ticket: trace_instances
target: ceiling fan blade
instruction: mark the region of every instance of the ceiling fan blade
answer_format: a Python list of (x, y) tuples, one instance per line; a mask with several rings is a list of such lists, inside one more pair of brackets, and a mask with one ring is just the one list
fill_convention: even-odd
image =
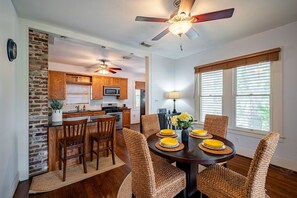
[(234, 8), (229, 8), (231, 9), (227, 9), (219, 11), (212, 12), (198, 15), (193, 16), (191, 16), (197, 20), (192, 23), (198, 23), (208, 21), (221, 19), (225, 18), (229, 18), (232, 17), (232, 16), (234, 12)]
[(96, 72), (94, 73), (99, 72), (100, 69), (98, 69), (93, 72)]
[(185, 33), (187, 37), (191, 40), (197, 39), (196, 38), (200, 35), (192, 28), (190, 28), (188, 32)]
[(108, 67), (108, 69), (115, 70), (123, 70), (120, 68)]
[(89, 66), (86, 67), (89, 68), (97, 67), (101, 64), (99, 63), (95, 63), (97, 64), (93, 64)]
[(114, 74), (117, 73), (115, 71), (108, 69), (107, 68), (108, 71)]
[(188, 16), (190, 16), (191, 10), (194, 4), (195, 0), (181, 0), (180, 2), (179, 11), (178, 9), (178, 14), (181, 14), (183, 12)]
[(167, 22), (168, 20), (169, 19), (162, 18), (148, 17), (141, 16), (137, 16), (135, 19), (135, 21), (151, 22)]
[(169, 28), (166, 29), (160, 33), (151, 40), (156, 41), (160, 39), (164, 36), (169, 33)]

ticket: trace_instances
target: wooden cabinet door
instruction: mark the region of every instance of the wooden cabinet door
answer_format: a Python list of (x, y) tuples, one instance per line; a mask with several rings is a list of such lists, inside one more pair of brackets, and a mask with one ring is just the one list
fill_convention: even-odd
[(123, 124), (122, 122), (123, 127), (130, 128), (131, 117), (130, 119), (131, 114), (130, 111), (132, 110), (128, 109), (126, 109), (122, 111), (122, 113), (123, 117), (122, 115), (123, 120)]
[(108, 77), (104, 76), (106, 77), (101, 77), (103, 82), (103, 86), (112, 86), (113, 82), (113, 78), (112, 77)]
[(111, 86), (115, 86), (119, 87), (120, 85), (120, 78), (113, 78), (113, 85)]
[(66, 74), (63, 72), (53, 71), (49, 71), (48, 74), (48, 99), (51, 100), (65, 100), (66, 96)]
[(102, 77), (97, 76), (93, 76), (92, 79), (92, 99), (95, 100), (99, 100), (103, 99), (103, 82)]
[(128, 99), (128, 79), (122, 78), (119, 80), (120, 84), (120, 96), (117, 98), (121, 100), (125, 99)]

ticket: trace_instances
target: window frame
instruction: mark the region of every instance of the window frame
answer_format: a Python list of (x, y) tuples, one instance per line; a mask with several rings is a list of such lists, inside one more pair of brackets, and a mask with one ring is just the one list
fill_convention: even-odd
[[(282, 139), (284, 138), (283, 127), (283, 68), (283, 64), (281, 60), (270, 62), (271, 71), (270, 76), (270, 131), (276, 131), (280, 133)], [(248, 129), (237, 127), (235, 127), (235, 114), (236, 110), (235, 107), (236, 103), (235, 99), (235, 80), (234, 82), (235, 74), (235, 68), (223, 70), (223, 89), (222, 110), (222, 114), (229, 117), (228, 128), (228, 132), (235, 134), (251, 137), (261, 138), (269, 132), (258, 130), (252, 129)], [(197, 123), (199, 127), (203, 127), (204, 123), (200, 121), (200, 85), (201, 73), (196, 73), (195, 78), (195, 116), (197, 119)]]

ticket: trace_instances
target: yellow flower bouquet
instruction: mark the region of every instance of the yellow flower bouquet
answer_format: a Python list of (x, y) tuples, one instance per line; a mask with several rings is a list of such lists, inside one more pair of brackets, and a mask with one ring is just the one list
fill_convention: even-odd
[(193, 116), (186, 112), (181, 113), (180, 115), (176, 115), (171, 118), (172, 125), (181, 128), (179, 129), (184, 129), (192, 127), (193, 117)]

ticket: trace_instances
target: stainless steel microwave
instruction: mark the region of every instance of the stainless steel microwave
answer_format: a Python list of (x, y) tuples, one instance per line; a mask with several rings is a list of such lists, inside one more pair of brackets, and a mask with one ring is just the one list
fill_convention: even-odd
[(120, 94), (120, 87), (105, 86), (104, 85), (104, 90), (103, 95), (106, 96), (119, 96)]

